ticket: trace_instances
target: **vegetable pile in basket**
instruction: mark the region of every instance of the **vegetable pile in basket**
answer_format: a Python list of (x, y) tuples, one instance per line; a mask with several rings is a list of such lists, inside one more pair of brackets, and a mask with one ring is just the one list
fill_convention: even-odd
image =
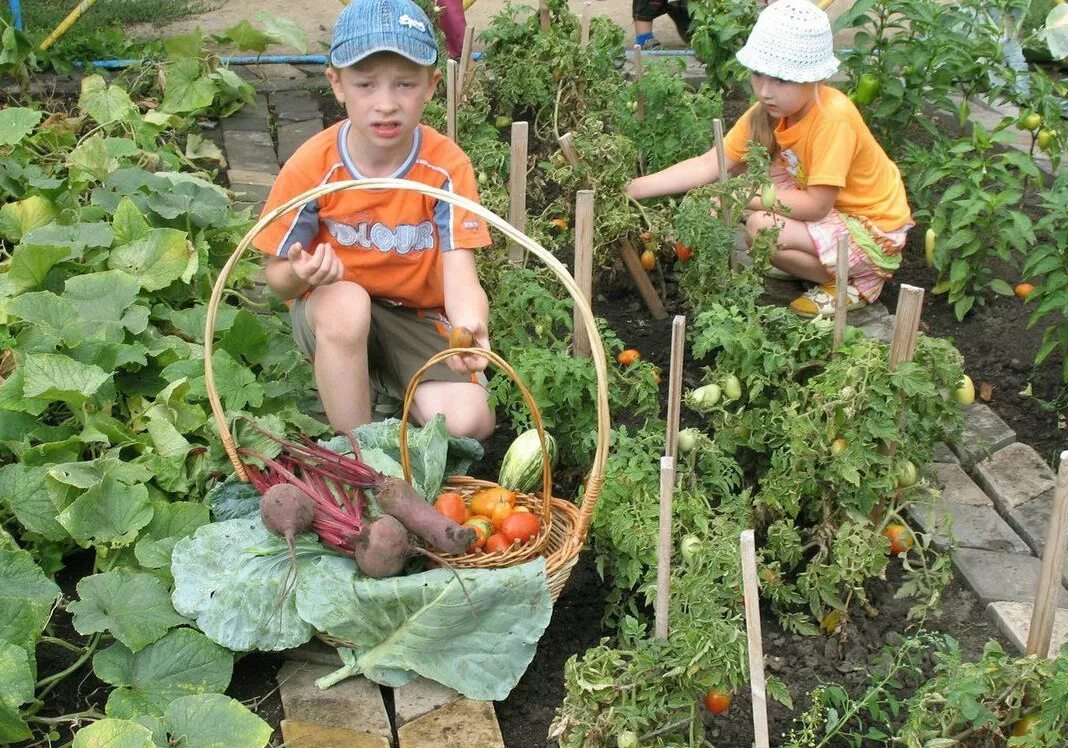
[[(362, 461), (359, 445), (351, 434), (346, 434), (353, 456), (339, 454), (304, 437), (298, 443), (277, 437), (253, 424), (258, 433), (282, 446), (282, 454), (275, 459), (248, 448), (239, 448), (239, 453), (264, 465), (262, 469), (247, 465), (250, 482), (261, 494), (260, 511), (264, 526), (285, 539), (292, 555), (293, 539), (299, 532), (314, 531), (325, 545), (354, 557), (362, 573), (370, 577), (381, 578), (400, 574), (409, 556), (428, 553), (410, 543), (409, 532), (444, 553), (463, 553), (478, 541), (475, 529), (457, 523), (435, 510), (404, 480), (383, 474)], [(366, 490), (371, 490), (382, 515), (371, 519), (365, 517)]]

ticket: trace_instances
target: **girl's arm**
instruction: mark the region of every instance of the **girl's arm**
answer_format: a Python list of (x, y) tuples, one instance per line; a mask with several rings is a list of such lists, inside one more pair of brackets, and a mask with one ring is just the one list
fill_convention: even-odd
[[(466, 328), (474, 335), (476, 347), (489, 349), (488, 328), (489, 309), (487, 296), (478, 279), (475, 261), (475, 251), (467, 249), (453, 249), (442, 254), (443, 262), (445, 313), (452, 326)], [(446, 363), (456, 372), (485, 370), (487, 363), (486, 359), (470, 356), (447, 358)]]
[[(840, 187), (824, 185), (812, 185), (805, 189), (777, 190), (776, 201), (790, 210), (783, 213), (787, 217), (802, 221), (815, 221), (826, 217), (834, 206)], [(753, 211), (764, 211), (759, 198), (754, 198), (747, 207)]]
[[(625, 191), (628, 196), (638, 200), (657, 196), (679, 194), (699, 186), (712, 183), (720, 177), (717, 150), (713, 148), (704, 154), (678, 163), (652, 174), (636, 178), (626, 185)], [(737, 172), (740, 163), (726, 156), (727, 172), (732, 173)]]

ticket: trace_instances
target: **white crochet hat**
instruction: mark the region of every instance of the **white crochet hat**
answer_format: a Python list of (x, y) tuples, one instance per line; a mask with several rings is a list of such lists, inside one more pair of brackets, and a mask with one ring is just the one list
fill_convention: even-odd
[(757, 73), (797, 83), (805, 83), (825, 80), (836, 72), (840, 63), (834, 55), (831, 26), (827, 14), (808, 0), (777, 0), (761, 12), (743, 48), (735, 56), (742, 65)]

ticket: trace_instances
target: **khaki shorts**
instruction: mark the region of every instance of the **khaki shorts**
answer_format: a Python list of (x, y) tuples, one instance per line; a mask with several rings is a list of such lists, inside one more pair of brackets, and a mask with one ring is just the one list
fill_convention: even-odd
[[(368, 354), (370, 386), (374, 391), (402, 400), (412, 376), (425, 364), (430, 357), (448, 347), (448, 337), (451, 327), (444, 314), (437, 310), (412, 309), (380, 300), (372, 299)], [(316, 343), (315, 334), (306, 313), (306, 299), (298, 298), (290, 309), (293, 337), (301, 351), (310, 359), (314, 359)], [(450, 369), (442, 360), (426, 371), (420, 381), (472, 382), (486, 386), (487, 380), (482, 372), (459, 374)]]

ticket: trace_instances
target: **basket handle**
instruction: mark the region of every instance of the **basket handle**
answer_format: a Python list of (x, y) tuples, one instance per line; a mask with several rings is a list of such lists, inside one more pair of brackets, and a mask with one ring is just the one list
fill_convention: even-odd
[(468, 348), (451, 348), (436, 353), (412, 376), (405, 393), (399, 431), (400, 458), (405, 480), (411, 484), (412, 478), (407, 436), (409, 415), (415, 392), (424, 374), (434, 365), (454, 355), (476, 355), (487, 359), (506, 374), (518, 387), (531, 414), (539, 437), (542, 456), (542, 519), (544, 527), (548, 527), (551, 520), (551, 461), (540, 411), (535, 400), (519, 376), (505, 360), (493, 351), (476, 347)]
[(591, 357), (597, 376), (597, 437), (595, 454), (587, 479), (575, 538), (580, 545), (584, 543), (595, 506), (603, 485), (610, 426), (607, 383), (608, 377), (605, 350), (589, 302), (567, 268), (549, 251), (485, 207), (465, 197), (420, 183), (404, 179), (374, 178), (341, 181), (312, 188), (263, 215), (241, 240), (221, 270), (213, 288), (206, 314), (204, 341), (205, 369), (205, 384), (215, 424), (226, 451), (240, 480), (248, 482), (248, 475), (239, 457), (215, 384), (212, 360), (217, 312), (230, 275), (245, 251), (263, 230), (280, 217), (324, 196), (344, 190), (370, 190), (393, 189), (418, 193), (464, 209), (480, 217), (510, 240), (520, 245), (540, 259), (566, 288), (577, 310), (591, 346)]

